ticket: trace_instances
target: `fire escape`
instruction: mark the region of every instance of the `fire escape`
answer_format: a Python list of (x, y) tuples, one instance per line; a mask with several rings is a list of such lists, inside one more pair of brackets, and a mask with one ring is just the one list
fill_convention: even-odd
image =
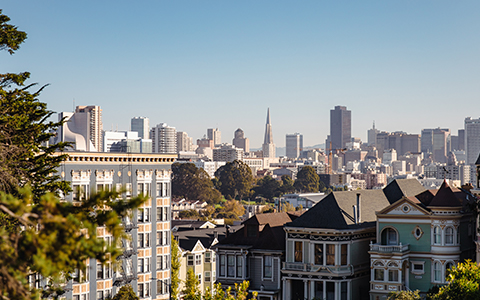
[(127, 284), (136, 279), (135, 273), (133, 269), (133, 262), (134, 256), (138, 253), (133, 246), (132, 232), (131, 231), (138, 227), (132, 222), (131, 217), (127, 216), (122, 220), (126, 234), (126, 238), (122, 239), (122, 246), (124, 250), (122, 254), (117, 257), (117, 260), (121, 261), (120, 267), (114, 274), (113, 285), (118, 287)]

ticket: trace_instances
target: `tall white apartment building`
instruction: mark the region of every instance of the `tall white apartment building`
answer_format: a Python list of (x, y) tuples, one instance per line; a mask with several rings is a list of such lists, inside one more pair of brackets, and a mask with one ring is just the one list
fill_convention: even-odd
[(152, 128), (150, 132), (150, 138), (152, 141), (152, 153), (167, 153), (172, 154), (177, 153), (177, 133), (175, 127), (170, 127), (165, 123), (161, 123)]
[(149, 118), (145, 117), (135, 117), (131, 119), (131, 131), (137, 132), (140, 139), (147, 139), (149, 138), (149, 134), (150, 128)]
[(178, 133), (177, 131), (177, 151), (180, 152), (190, 152), (195, 150), (197, 148), (193, 146), (193, 141), (192, 137), (189, 137), (187, 133), (179, 131)]
[(65, 119), (65, 123), (57, 129), (56, 137), (53, 139), (53, 143), (64, 142), (73, 142), (73, 150), (95, 152), (103, 152), (103, 134), (102, 111), (100, 106), (77, 106), (74, 112), (62, 112), (57, 115), (59, 120)]
[(213, 161), (218, 161), (231, 162), (235, 160), (243, 160), (244, 152), (242, 148), (236, 148), (235, 146), (228, 144), (222, 144), (221, 148), (217, 148), (213, 149)]
[(207, 129), (207, 138), (214, 141), (214, 146), (219, 145), (222, 143), (221, 140), (221, 131), (217, 128), (211, 128)]
[(303, 137), (304, 136), (299, 133), (296, 133), (292, 134), (287, 134), (286, 137), (286, 157), (294, 159), (299, 158), (303, 149)]
[(467, 117), (465, 120), (465, 144), (466, 160), (466, 164), (475, 164), (476, 161), (480, 153), (480, 118), (474, 119)]
[[(171, 281), (170, 276), (171, 194), (171, 164), (175, 162), (176, 155), (164, 154), (140, 154), (112, 153), (72, 152), (59, 169), (62, 179), (71, 183), (73, 190), (71, 194), (63, 196), (65, 201), (79, 201), (88, 196), (90, 192), (102, 191), (106, 189), (119, 191), (124, 190), (122, 197), (128, 198), (143, 194), (148, 198), (141, 206), (122, 220), (124, 226), (126, 237), (122, 242), (123, 253), (119, 256), (115, 264), (108, 263), (104, 265), (92, 258), (87, 261), (87, 269), (77, 271), (73, 276), (73, 280), (67, 282), (65, 287), (66, 293), (61, 297), (74, 300), (102, 300), (112, 298), (123, 285), (130, 284), (141, 300), (163, 300), (170, 299), (169, 290)], [(104, 240), (108, 243), (113, 239), (104, 227), (97, 227), (97, 237)]]

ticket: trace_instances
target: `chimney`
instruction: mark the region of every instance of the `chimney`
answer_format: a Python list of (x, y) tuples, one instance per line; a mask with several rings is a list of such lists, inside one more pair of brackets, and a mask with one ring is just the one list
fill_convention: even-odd
[(355, 225), (356, 224), (358, 223), (357, 220), (358, 222), (357, 217), (357, 212), (356, 205), (354, 205), (352, 206), (353, 210), (353, 215)]
[(214, 238), (218, 240), (218, 232), (216, 230), (212, 233), (214, 234)]
[(361, 204), (360, 193), (358, 193), (356, 194), (357, 198), (357, 202), (356, 206), (357, 212), (357, 224), (360, 223), (361, 223)]

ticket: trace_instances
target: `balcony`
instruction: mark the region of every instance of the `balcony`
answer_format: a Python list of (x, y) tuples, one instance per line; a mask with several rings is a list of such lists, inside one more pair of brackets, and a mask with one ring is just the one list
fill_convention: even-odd
[(354, 274), (354, 269), (352, 265), (336, 266), (326, 266), (314, 265), (310, 263), (287, 262), (283, 262), (283, 270), (288, 271), (316, 272), (326, 273), (341, 276), (346, 276)]
[(399, 245), (387, 245), (375, 244), (371, 243), (370, 246), (370, 251), (375, 252), (382, 254), (403, 253), (408, 252), (409, 250), (409, 244), (404, 244), (400, 243)]
[(405, 285), (404, 283), (386, 282), (372, 282), (371, 285), (371, 291), (379, 291), (388, 292), (403, 291), (407, 291), (409, 290)]

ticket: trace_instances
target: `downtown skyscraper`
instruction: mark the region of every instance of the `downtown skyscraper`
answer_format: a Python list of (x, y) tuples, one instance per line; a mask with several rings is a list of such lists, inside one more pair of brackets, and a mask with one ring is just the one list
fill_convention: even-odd
[[(345, 106), (335, 106), (334, 110), (330, 110), (330, 140), (332, 145), (331, 149), (341, 149), (346, 148), (346, 144), (351, 141), (351, 111), (347, 110)], [(327, 149), (330, 145), (326, 145)]]
[(275, 145), (273, 142), (273, 136), (271, 123), (269, 111), (269, 107), (267, 110), (267, 116), (265, 130), (264, 142), (262, 146), (263, 153), (263, 157), (274, 158), (275, 158), (276, 153), (275, 152)]

